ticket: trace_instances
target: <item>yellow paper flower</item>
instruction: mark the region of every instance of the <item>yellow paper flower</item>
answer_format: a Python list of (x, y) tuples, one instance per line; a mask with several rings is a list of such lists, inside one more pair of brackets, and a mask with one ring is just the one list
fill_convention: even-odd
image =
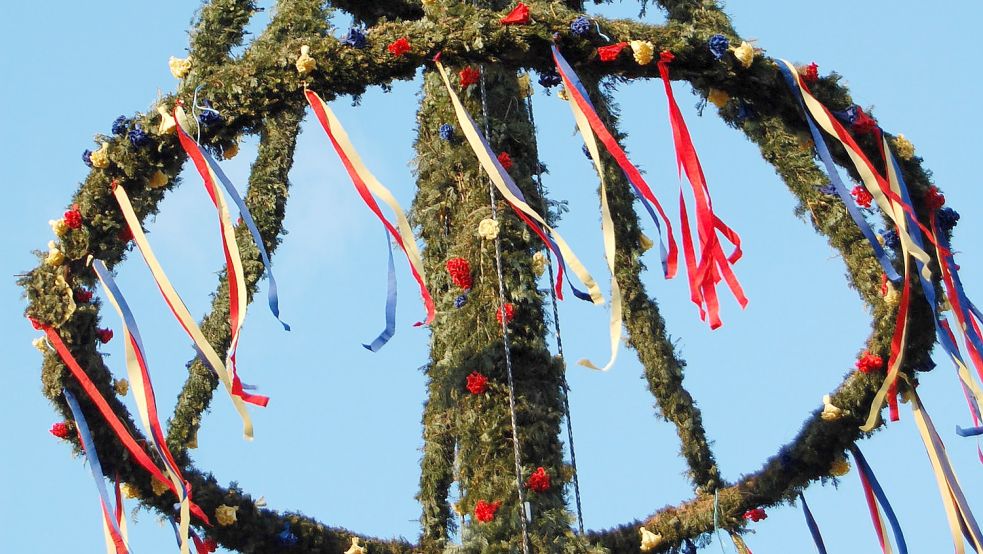
[(711, 88), (708, 93), (708, 100), (712, 103), (717, 107), (721, 109), (725, 107), (730, 98), (729, 94), (721, 89)]
[(192, 66), (191, 58), (179, 58), (171, 56), (168, 63), (171, 74), (178, 79), (184, 79), (190, 71)]
[(38, 337), (32, 341), (32, 345), (39, 351), (43, 353), (46, 353), (48, 349), (48, 345), (47, 341), (45, 337)]
[(310, 56), (310, 47), (307, 45), (301, 45), (301, 53), (297, 60), (295, 65), (298, 71), (301, 75), (305, 75), (315, 69), (317, 65), (315, 59)]
[(238, 154), (239, 150), (239, 146), (238, 142), (236, 142), (223, 150), (223, 158), (227, 160), (234, 158)]
[(65, 257), (63, 253), (54, 241), (48, 241), (49, 252), (44, 262), (48, 265), (60, 265), (64, 263)]
[(499, 233), (499, 224), (495, 219), (486, 218), (481, 221), (478, 226), (478, 235), (485, 240), (493, 240), (497, 238)]
[(49, 220), (49, 225), (51, 226), (52, 230), (56, 236), (62, 237), (67, 233), (68, 227), (66, 223), (63, 218), (56, 220)]
[(215, 518), (219, 525), (224, 526), (229, 526), (234, 524), (237, 520), (237, 514), (238, 506), (232, 507), (224, 504), (217, 507), (215, 511)]
[(565, 101), (569, 101), (569, 97), (565, 88), (561, 86), (558, 91), (557, 95), (560, 99)]
[(126, 378), (122, 378), (114, 381), (114, 389), (117, 395), (122, 396), (126, 396), (129, 390), (129, 384)]
[(820, 417), (825, 421), (837, 421), (850, 412), (848, 410), (844, 410), (832, 404), (830, 395), (827, 394), (823, 396), (824, 407)]
[(639, 65), (648, 65), (654, 58), (654, 45), (649, 41), (637, 40), (633, 40), (629, 42), (633, 52), (634, 58)]
[(890, 281), (886, 281), (886, 294), (884, 294), (885, 302), (889, 305), (893, 306), (899, 304), (900, 300), (900, 294), (896, 287)]
[(109, 155), (108, 157), (109, 145), (107, 142), (103, 141), (99, 149), (91, 153), (90, 157), (90, 161), (93, 167), (101, 169), (107, 168), (109, 165)]
[(149, 188), (154, 189), (160, 188), (168, 184), (169, 180), (166, 174), (159, 170), (152, 174), (148, 182)]
[(849, 461), (843, 456), (838, 456), (833, 462), (830, 468), (830, 472), (833, 476), (840, 477), (848, 474), (851, 468)]
[(161, 117), (161, 121), (158, 127), (157, 133), (162, 135), (171, 133), (176, 131), (176, 122), (173, 116), (169, 111), (165, 105), (159, 105), (157, 110)]
[(267, 502), (265, 498), (265, 497), (262, 496), (260, 497), (254, 501), (254, 506), (258, 508), (263, 508), (267, 506)]
[(641, 536), (641, 543), (640, 550), (643, 552), (647, 552), (661, 545), (663, 539), (661, 535), (652, 532), (641, 526), (639, 529)]
[(532, 265), (534, 273), (537, 277), (542, 276), (545, 271), (547, 267), (547, 259), (545, 255), (542, 251), (537, 251), (533, 256), (532, 261)]
[(169, 490), (169, 486), (165, 483), (153, 477), (151, 483), (153, 492), (156, 496), (160, 496)]
[(360, 539), (357, 537), (351, 537), (352, 542), (351, 547), (347, 550), (346, 550), (344, 554), (367, 554), (367, 549), (360, 545)]
[(654, 242), (648, 236), (643, 233), (640, 233), (639, 241), (643, 252), (650, 250), (654, 246)]
[(909, 160), (915, 156), (915, 147), (903, 134), (899, 134), (894, 139), (895, 150), (899, 157), (905, 160)]
[(531, 85), (530, 77), (528, 73), (524, 73), (518, 76), (518, 81), (519, 97), (524, 98), (529, 97), (533, 95), (533, 88)]
[(745, 68), (749, 68), (752, 64), (755, 56), (755, 49), (751, 44), (745, 41), (742, 41), (741, 45), (732, 49), (735, 57)]
[(121, 486), (121, 491), (125, 498), (130, 499), (136, 499), (140, 498), (140, 493), (136, 486), (129, 483), (123, 483)]

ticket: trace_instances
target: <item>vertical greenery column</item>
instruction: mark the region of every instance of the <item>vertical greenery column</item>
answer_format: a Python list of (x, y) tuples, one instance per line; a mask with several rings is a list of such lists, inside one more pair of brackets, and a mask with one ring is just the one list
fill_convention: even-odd
[[(482, 239), (477, 232), (480, 221), (491, 217), (488, 177), (481, 172), (473, 151), (465, 142), (442, 81), (435, 72), (425, 76), (424, 94), (418, 115), (418, 194), (414, 204), (414, 217), (426, 242), (425, 261), (438, 312), (432, 331), (429, 395), (424, 416), (424, 447), (420, 499), (423, 506), (423, 538), (421, 545), (427, 553), (441, 551), (454, 518), (448, 497), (451, 481), (458, 481), (463, 496), (452, 509), (465, 517), (464, 552), (512, 552), (521, 549), (520, 519), (523, 509), (518, 503), (502, 330), (495, 316), (500, 301), (494, 242)], [(565, 506), (564, 487), (570, 476), (563, 462), (560, 438), (562, 366), (551, 357), (546, 347), (542, 291), (537, 290), (531, 256), (542, 245), (496, 193), (506, 301), (514, 305), (514, 319), (509, 326), (523, 482), (539, 467), (544, 468), (552, 484), (543, 492), (528, 491), (527, 500), (531, 504), (530, 541), (534, 552), (579, 551), (569, 526), (571, 517)], [(532, 132), (516, 73), (490, 66), (485, 70), (491, 141), (494, 151), (508, 153), (513, 163), (510, 172), (533, 206), (541, 205), (532, 178), (539, 162), (533, 157)], [(453, 284), (445, 267), (447, 260), (458, 257), (469, 261), (473, 283), (469, 292)], [(474, 85), (461, 92), (463, 101), (477, 122), (482, 123), (480, 87)], [(493, 520), (480, 523), (474, 513), (479, 502), (502, 503)], [(475, 371), (488, 378), (487, 391), (475, 394), (467, 388), (467, 376)], [(443, 123), (453, 127), (453, 136), (439, 132)]]

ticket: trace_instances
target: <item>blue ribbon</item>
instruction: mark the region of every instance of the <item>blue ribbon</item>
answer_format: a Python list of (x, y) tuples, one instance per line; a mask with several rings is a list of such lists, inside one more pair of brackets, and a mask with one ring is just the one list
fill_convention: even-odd
[(907, 554), (907, 548), (900, 524), (886, 496), (869, 465), (856, 445), (850, 445), (849, 449), (853, 455), (857, 463), (858, 470), (863, 472), (872, 489), (874, 494), (885, 513), (887, 519), (892, 528), (900, 554)]
[(827, 551), (824, 542), (817, 524), (803, 494), (800, 491), (799, 495), (805, 519), (810, 532), (818, 550), (819, 554), (827, 554)]
[(964, 437), (971, 437), (983, 435), (983, 427), (977, 427), (963, 428), (957, 425), (956, 428), (956, 432), (959, 436)]
[[(659, 236), (660, 256), (664, 274), (668, 272), (668, 252), (664, 243), (662, 228), (656, 213), (654, 209), (649, 202), (642, 194), (640, 189), (627, 173), (623, 173), (630, 184), (636, 196), (641, 202), (650, 215), (656, 227)], [(596, 113), (596, 109), (591, 101), (586, 89), (572, 68), (562, 55), (556, 46), (552, 45), (552, 50), (560, 70), (583, 97), (590, 108)]]
[[(88, 459), (90, 469), (103, 505), (105, 512), (109, 514), (115, 514), (116, 510), (115, 503), (110, 497), (105, 485), (102, 467), (95, 448), (95, 444), (91, 436), (88, 426), (81, 409), (75, 397), (68, 389), (64, 389), (63, 393), (72, 414), (81, 439), (82, 447)], [(122, 532), (115, 517), (105, 517), (109, 522), (118, 536), (122, 538)]]
[(365, 348), (372, 352), (378, 352), (393, 336), (395, 332), (396, 320), (397, 284), (391, 241), (387, 232), (386, 235), (388, 256), (388, 287), (385, 311), (386, 319), (386, 327), (378, 337), (370, 344), (362, 344)]
[(287, 332), (291, 327), (280, 319), (278, 300), (277, 287), (272, 271), (272, 265), (261, 236), (248, 208), (234, 186), (221, 169), (219, 165), (205, 150), (201, 149), (203, 156), (215, 174), (219, 179), (237, 207), (243, 220), (251, 234), (263, 260), (269, 285), (268, 296), (268, 303), (271, 311)]
[(801, 91), (794, 77), (788, 67), (783, 63), (777, 64), (793, 94), (802, 108), (807, 123), (818, 153), (825, 166), (831, 182), (850, 215), (872, 247), (876, 257), (889, 279), (894, 282), (900, 281), (901, 277), (894, 268), (889, 257), (879, 242), (870, 226), (853, 199), (841, 178), (823, 137), (805, 106)]

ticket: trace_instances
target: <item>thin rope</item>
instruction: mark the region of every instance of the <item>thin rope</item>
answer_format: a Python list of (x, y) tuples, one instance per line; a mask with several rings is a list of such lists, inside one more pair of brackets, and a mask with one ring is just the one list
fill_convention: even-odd
[[(494, 241), (500, 305), (499, 309), (502, 331), (507, 374), (509, 405), (513, 438), (516, 483), (521, 514), (520, 518), (522, 538), (522, 548), (524, 554), (530, 554), (527, 525), (525, 493), (522, 481), (522, 467), (515, 402), (515, 393), (507, 318), (505, 316), (505, 308), (506, 300), (502, 265), (500, 240), (497, 236)], [(485, 139), (490, 141), (490, 128), (486, 90), (485, 69), (481, 64), (480, 69), (480, 86)], [(491, 203), (492, 219), (497, 222), (497, 211), (494, 185), (489, 178), (489, 191)]]
[[(579, 530), (580, 534), (585, 534), (578, 474), (574, 443), (574, 439), (569, 400), (569, 387), (566, 378), (566, 367), (561, 334), (557, 299), (555, 289), (552, 285), (554, 281), (554, 273), (550, 249), (546, 248), (546, 252), (549, 281), (551, 285), (549, 289), (553, 314), (554, 327), (558, 353), (563, 369), (561, 388), (570, 450), (570, 454)], [(538, 164), (535, 176), (542, 205), (544, 217), (552, 224), (549, 220), (549, 213), (542, 178), (542, 168)], [(526, 98), (527, 108), (533, 132), (533, 141), (537, 164), (539, 159), (537, 139), (538, 135), (534, 116), (531, 95)]]

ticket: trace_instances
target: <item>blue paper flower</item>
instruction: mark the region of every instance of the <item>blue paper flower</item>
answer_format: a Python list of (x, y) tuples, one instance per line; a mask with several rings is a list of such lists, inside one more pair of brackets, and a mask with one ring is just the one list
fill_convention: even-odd
[(365, 47), (368, 44), (364, 33), (361, 29), (353, 27), (349, 30), (342, 43), (348, 46), (360, 49)]
[(550, 69), (541, 73), (538, 80), (539, 84), (545, 88), (549, 88), (560, 85), (562, 82), (562, 78), (554, 69)]
[(718, 34), (714, 34), (708, 41), (708, 45), (710, 50), (714, 57), (718, 60), (722, 59), (728, 50), (729, 46), (729, 40), (724, 35)]
[(296, 545), (298, 541), (298, 537), (291, 532), (289, 524), (285, 524), (284, 528), (277, 536), (278, 542), (282, 545), (288, 546), (292, 546)]
[(134, 128), (127, 133), (127, 136), (132, 145), (137, 148), (141, 148), (147, 145), (151, 142), (150, 136), (143, 130), (138, 123)]
[(206, 100), (204, 103), (205, 109), (199, 114), (198, 118), (199, 122), (202, 126), (207, 127), (220, 123), (222, 120), (221, 114), (214, 110), (212, 108), (211, 102)]
[(111, 130), (114, 135), (122, 135), (126, 133), (129, 124), (129, 120), (125, 116), (121, 115), (113, 122)]
[(891, 229), (886, 231), (881, 235), (884, 241), (884, 245), (892, 249), (893, 250), (897, 250), (900, 246), (900, 239), (898, 234), (896, 230)]
[(570, 24), (570, 28), (573, 33), (579, 36), (584, 36), (588, 34), (591, 30), (590, 21), (584, 16), (579, 16)]
[(836, 196), (837, 192), (835, 186), (831, 184), (823, 185), (819, 190), (824, 194), (832, 196)]
[(859, 106), (853, 105), (843, 111), (831, 111), (837, 118), (851, 125), (855, 123), (857, 119)]
[(439, 128), (439, 135), (442, 140), (449, 142), (453, 140), (455, 134), (454, 131), (454, 127), (447, 123), (443, 123)]
[(937, 221), (942, 231), (948, 233), (956, 226), (960, 218), (960, 214), (950, 207), (944, 207), (937, 212)]
[(91, 160), (92, 151), (88, 149), (84, 151), (82, 155), (82, 159), (86, 166), (91, 167), (89, 168), (93, 167)]
[(462, 294), (455, 299), (454, 304), (455, 308), (459, 309), (466, 305), (468, 301), (468, 294)]

